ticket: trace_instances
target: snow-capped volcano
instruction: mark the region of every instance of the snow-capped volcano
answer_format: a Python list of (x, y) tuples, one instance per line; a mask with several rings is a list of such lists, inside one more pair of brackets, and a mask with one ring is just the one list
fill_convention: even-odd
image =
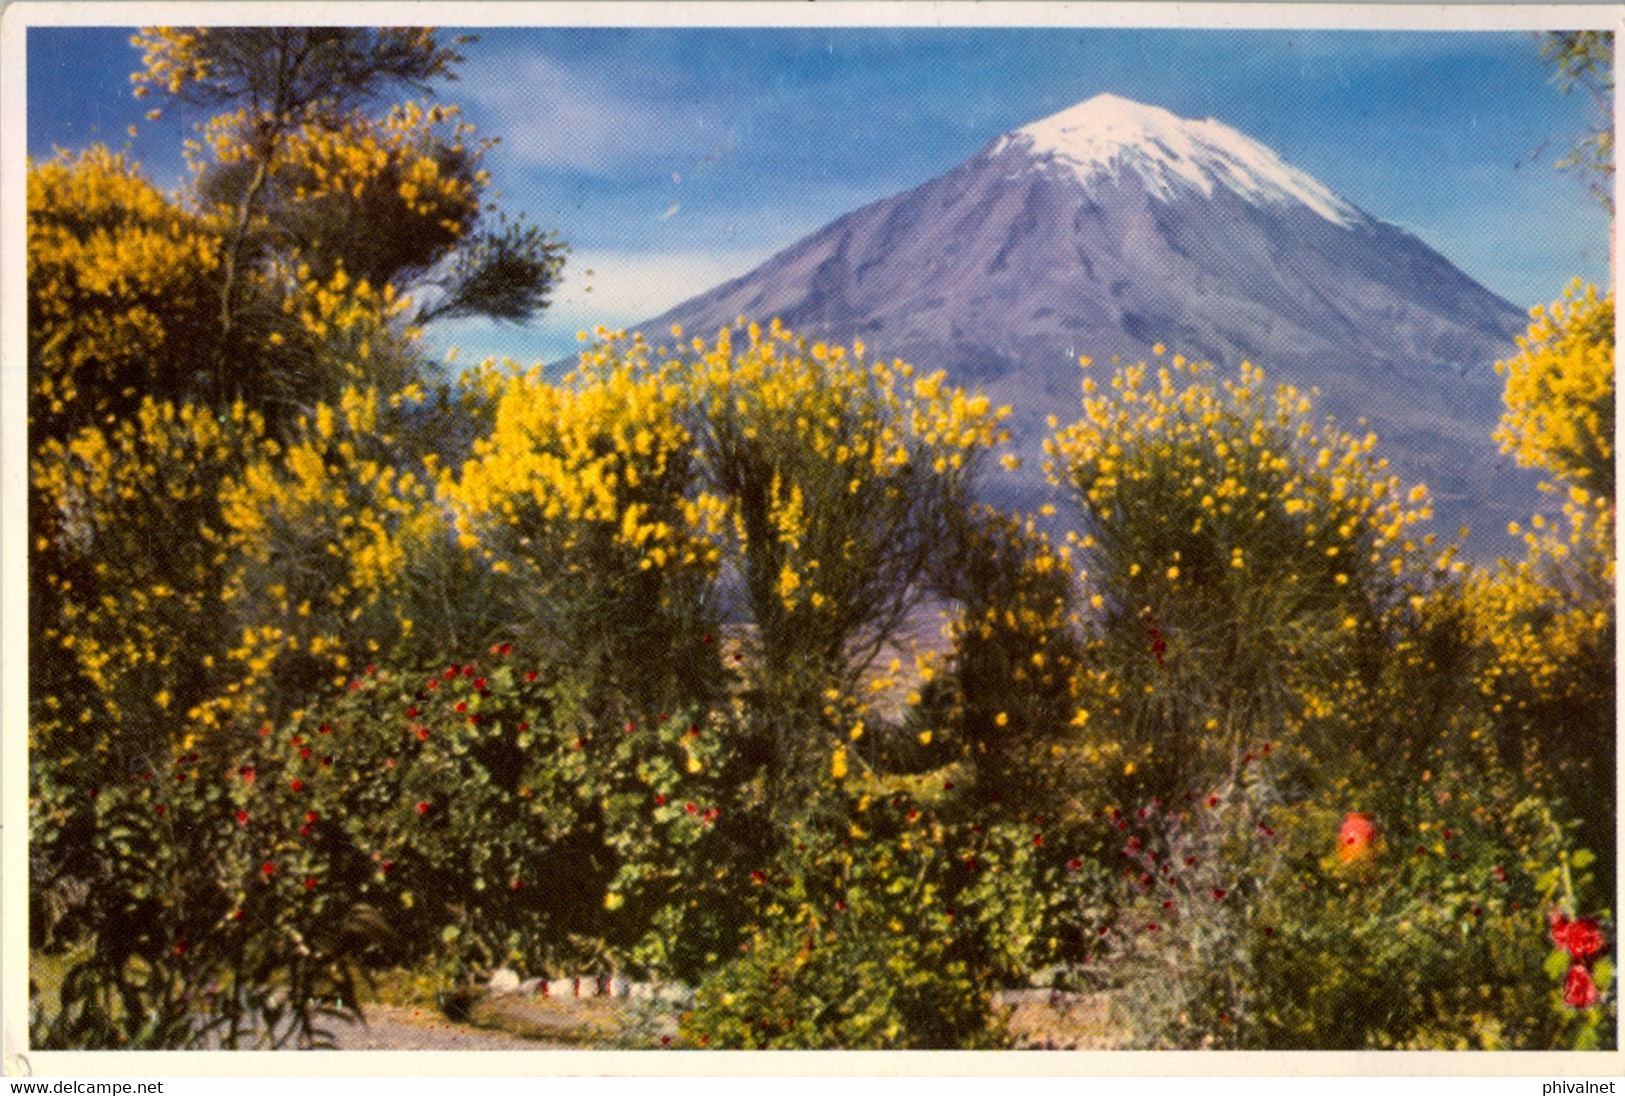
[(1510, 355), (1527, 318), (1521, 310), (1487, 290), (1409, 232), (1366, 213), (1265, 146), (1215, 120), (1186, 121), (1160, 108), (1102, 95), (995, 138), (971, 159), (916, 188), (858, 209), (784, 249), (759, 267), (641, 325), (658, 342), (675, 322), (692, 334), (710, 333), (742, 316), (761, 322), (777, 317), (792, 329), (823, 340), (862, 338), (875, 352), (937, 369), (1014, 407), (1013, 431), (1026, 468), (993, 490), (1001, 502), (1033, 506), (1048, 494), (1037, 470), (1049, 415), (1068, 423), (1080, 412), (1077, 360), (1144, 359), (1154, 345), (1231, 370), (1247, 359), (1277, 380), (1321, 391), (1317, 407), (1353, 429), (1367, 418), (1399, 475), (1432, 488), (1445, 529), (1472, 523), (1475, 555), (1507, 548), (1502, 529), (1540, 506), (1533, 475), (1514, 470), (1490, 438), (1502, 405), (1492, 362)]
[(1268, 147), (1211, 118), (1201, 121), (1182, 120), (1168, 111), (1106, 93), (1016, 130), (996, 140), (987, 153), (995, 157), (1009, 147), (1039, 162), (1071, 170), (1086, 188), (1129, 171), (1138, 177), (1152, 196), (1171, 203), (1190, 191), (1210, 198), (1218, 186), (1262, 205), (1304, 204), (1332, 222), (1351, 227), (1372, 219), (1307, 174), (1289, 165)]

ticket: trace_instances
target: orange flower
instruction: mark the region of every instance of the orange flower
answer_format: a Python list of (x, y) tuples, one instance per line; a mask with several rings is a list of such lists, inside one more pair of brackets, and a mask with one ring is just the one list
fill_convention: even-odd
[(1351, 812), (1346, 815), (1339, 832), (1338, 845), (1338, 858), (1343, 864), (1367, 863), (1375, 856), (1378, 834), (1377, 829), (1369, 816), (1363, 813)]

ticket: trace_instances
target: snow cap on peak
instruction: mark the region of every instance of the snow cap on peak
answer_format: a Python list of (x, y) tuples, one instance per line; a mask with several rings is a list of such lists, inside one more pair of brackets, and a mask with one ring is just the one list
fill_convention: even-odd
[(995, 152), (1014, 147), (1039, 160), (1071, 168), (1086, 186), (1130, 171), (1141, 178), (1151, 194), (1167, 201), (1192, 189), (1209, 198), (1219, 186), (1259, 205), (1303, 205), (1337, 224), (1352, 225), (1365, 221), (1365, 215), (1314, 178), (1284, 162), (1272, 149), (1211, 118), (1200, 121), (1182, 119), (1167, 110), (1104, 92), (1053, 115), (1017, 129), (996, 143)]

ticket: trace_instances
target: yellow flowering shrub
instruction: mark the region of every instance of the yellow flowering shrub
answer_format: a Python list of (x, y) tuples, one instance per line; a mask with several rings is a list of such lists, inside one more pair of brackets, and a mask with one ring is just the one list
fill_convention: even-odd
[[(255, 236), (282, 251), (295, 253), (325, 281), (341, 266), (357, 278), (381, 287), (398, 271), (427, 266), (466, 236), (481, 211), (480, 193), (488, 178), (477, 166), (485, 146), (467, 144), (472, 127), (459, 121), (456, 107), (407, 102), (376, 118), (359, 111), (336, 117), (323, 115), (308, 119), (286, 133), (272, 157), (250, 227)], [(254, 131), (247, 108), (213, 119), (200, 146), (194, 146), (193, 164), (202, 194), (228, 211), (242, 196), (245, 173), (255, 168), (262, 153), (242, 136)], [(212, 154), (207, 161), (198, 157), (204, 146)]]
[(1507, 408), (1495, 436), (1504, 451), (1514, 454), (1520, 466), (1543, 468), (1562, 484), (1573, 483), (1611, 499), (1614, 494), (1614, 300), (1612, 292), (1600, 296), (1596, 286), (1581, 287), (1577, 280), (1561, 299), (1547, 308), (1535, 308), (1530, 329), (1518, 339), (1520, 353), (1495, 367), (1506, 378), (1505, 401)]
[(441, 483), (465, 548), (482, 552), (489, 567), (506, 577), (530, 643), (542, 642), (555, 665), (577, 665), (602, 685), (615, 681), (641, 704), (671, 703), (662, 686), (675, 668), (716, 665), (716, 647), (700, 653), (701, 637), (714, 628), (708, 591), (720, 559), (714, 536), (718, 509), (697, 487), (691, 436), (678, 415), (688, 397), (672, 365), (651, 365), (641, 344), (589, 353), (573, 374), (554, 385), (537, 368), (499, 381), (490, 374), (471, 376), (470, 384), (498, 384), (492, 431), (474, 442), (472, 458)]
[(103, 428), (87, 427), (65, 442), (50, 439), (36, 449), (31, 465), (32, 609), (31, 615), (33, 744), (38, 749), (94, 755), (98, 765), (119, 765), (181, 749), (198, 710), (225, 678), (218, 656), (229, 639), (219, 600), (230, 552), (219, 510), (218, 491), (227, 477), (265, 443), (262, 422), (240, 404), (221, 416), (194, 406), (160, 402), (148, 397), (133, 415)]
[(1066, 750), (1074, 728), (1086, 725), (1091, 715), (1075, 699), (1078, 675), (1084, 669), (1082, 640), (1075, 612), (1075, 585), (1069, 547), (1053, 545), (1031, 522), (983, 508), (970, 512), (944, 556), (944, 592), (957, 606), (947, 630), (951, 643), (950, 670), (937, 689), (927, 682), (922, 715), (954, 736), (975, 767), (978, 789), (1047, 808), (1063, 799), (1068, 776), (1080, 768)]
[(866, 362), (861, 342), (850, 349), (809, 343), (774, 323), (767, 331), (750, 324), (746, 344), (736, 349), (732, 331), (723, 330), (713, 346), (694, 339), (693, 387), (700, 458), (713, 491), (725, 501), (728, 532), (757, 631), (764, 673), (784, 687), (796, 678), (814, 698), (831, 686), (850, 692), (868, 664), (921, 599), (932, 550), (941, 543), (949, 515), (966, 504), (970, 480), (982, 454), (1005, 437), (1003, 409), (946, 384), (941, 373), (921, 377), (903, 362)]
[(211, 346), (217, 308), (214, 287), (219, 264), (219, 239), (211, 225), (164, 196), (120, 155), (97, 145), (79, 154), (61, 153), (50, 161), (29, 164), (27, 179), (28, 253), (29, 417), (34, 435), (66, 439), (75, 429), (132, 413), (143, 398), (172, 399), (183, 397)]
[[(1409, 527), (1430, 514), (1424, 487), (1405, 494), (1373, 452), (1375, 436), (1358, 438), (1309, 421), (1310, 399), (1289, 387), (1267, 389), (1262, 371), (1243, 363), (1238, 380), (1214, 383), (1210, 367), (1175, 359), (1120, 368), (1103, 390), (1085, 372), (1083, 417), (1051, 441), (1050, 475), (1075, 491), (1087, 521), (1082, 546), (1097, 637), (1095, 666), (1082, 679), (1082, 706), (1096, 717), (1085, 731), (1084, 755), (1128, 790), (1189, 793), (1191, 781), (1235, 779), (1247, 753), (1265, 738), (1308, 734), (1359, 696), (1362, 659), (1381, 644), (1382, 613), (1400, 596), (1402, 582), (1422, 561)], [(1447, 551), (1436, 563), (1448, 569), (1454, 564)]]
[(377, 389), (345, 389), (337, 405), (320, 404), (300, 421), (286, 445), (264, 447), (220, 488), (220, 507), (233, 566), (222, 591), (219, 611), (239, 624), (240, 634), (227, 660), (242, 676), (229, 686), (220, 706), (252, 722), (262, 714), (244, 705), (264, 704), (276, 715), (309, 704), (316, 695), (391, 649), (412, 624), (399, 615), (410, 552), (445, 528), (427, 484), (394, 462), (393, 438), (384, 431)]
[[(1498, 745), (1508, 764), (1522, 766), (1544, 793), (1561, 798), (1582, 818), (1581, 843), (1599, 853), (1613, 849), (1616, 795), (1613, 774), (1616, 743), (1615, 589), (1616, 585), (1613, 413), (1614, 338), (1612, 293), (1602, 298), (1592, 286), (1581, 295), (1577, 283), (1559, 303), (1536, 312), (1517, 356), (1497, 367), (1506, 377), (1506, 413), (1496, 437), (1522, 464), (1545, 469), (1553, 478), (1542, 489), (1563, 501), (1561, 519), (1532, 515), (1527, 530), (1515, 523), (1510, 530), (1524, 537), (1525, 557), (1471, 576), (1464, 599), (1470, 626), (1482, 649), (1475, 680), (1490, 711)], [(1605, 857), (1604, 885), (1612, 885), (1613, 856)]]
[(1004, 438), (1007, 410), (946, 384), (942, 373), (920, 376), (904, 362), (867, 361), (861, 342), (848, 349), (800, 339), (775, 321), (765, 330), (755, 324), (720, 332), (714, 344), (693, 338), (688, 347), (697, 455), (707, 489), (720, 500), (727, 559), (750, 623), (750, 687), (762, 697), (759, 708), (776, 779), (804, 783), (819, 772), (838, 782), (863, 759), (866, 743), (855, 741), (876, 690), (889, 687), (884, 675), (871, 679), (873, 667), (929, 596), (934, 557), (950, 532), (950, 521), (968, 505), (971, 479), (984, 453)]

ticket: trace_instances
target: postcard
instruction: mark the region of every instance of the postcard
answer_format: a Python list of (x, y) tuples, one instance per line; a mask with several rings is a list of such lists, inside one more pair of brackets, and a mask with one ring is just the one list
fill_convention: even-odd
[(1618, 747), (1613, 316), (1615, 7), (885, 3), (608, 4), (12, 4), (4, 33), (5, 1066), (12, 1076), (1000, 1076), (1497, 1076), (1553, 1085), (1618, 1074)]

